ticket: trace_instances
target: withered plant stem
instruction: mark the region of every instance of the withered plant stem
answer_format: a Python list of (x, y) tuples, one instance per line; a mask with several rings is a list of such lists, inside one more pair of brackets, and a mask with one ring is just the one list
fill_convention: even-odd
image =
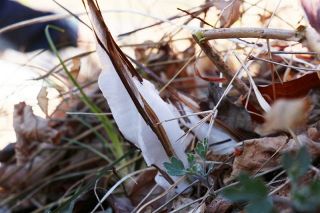
[[(232, 70), (223, 60), (216, 49), (210, 45), (208, 41), (199, 39), (197, 35), (195, 34), (192, 36), (201, 48), (202, 50), (217, 68), (220, 72), (222, 72), (224, 76), (227, 80), (229, 82), (231, 81), (235, 73)], [(240, 94), (244, 95), (244, 96), (248, 94), (249, 90), (249, 89), (245, 83), (238, 78), (235, 78), (233, 82), (233, 86), (238, 90)]]

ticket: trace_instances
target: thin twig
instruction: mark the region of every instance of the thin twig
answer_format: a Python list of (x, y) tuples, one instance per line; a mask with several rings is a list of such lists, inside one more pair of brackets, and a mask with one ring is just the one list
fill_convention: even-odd
[(169, 81), (159, 90), (159, 94), (165, 90), (181, 72), (185, 70), (185, 69), (191, 62), (192, 61), (195, 59), (195, 56), (191, 56), (193, 57), (190, 57), (186, 63), (181, 67)]
[(179, 10), (191, 16), (192, 18), (200, 20), (201, 22), (213, 28), (215, 28), (215, 27), (203, 19), (197, 16), (196, 16), (193, 14), (187, 11), (180, 8), (176, 8)]
[(263, 61), (269, 63), (275, 64), (280, 66), (292, 68), (293, 69), (306, 71), (313, 72), (319, 72), (320, 70), (319, 68), (310, 68), (300, 67), (289, 65), (284, 64), (272, 61), (265, 59), (259, 58), (254, 56), (250, 56), (249, 59), (252, 60), (258, 60)]

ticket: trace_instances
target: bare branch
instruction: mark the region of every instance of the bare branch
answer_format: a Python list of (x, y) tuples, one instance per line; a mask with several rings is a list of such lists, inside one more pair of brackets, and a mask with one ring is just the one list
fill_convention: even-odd
[[(230, 82), (233, 77), (234, 77), (234, 73), (230, 67), (226, 64), (220, 56), (217, 50), (209, 44), (209, 42), (202, 39), (196, 34), (194, 34), (193, 37), (198, 44), (206, 55), (218, 69), (219, 71), (223, 73), (224, 77)], [(248, 94), (249, 90), (249, 89), (245, 83), (238, 78), (235, 78), (233, 82), (233, 86), (244, 96)]]
[(304, 33), (299, 31), (293, 30), (274, 29), (268, 28), (220, 28), (218, 29), (213, 29), (202, 31), (203, 40), (219, 39), (234, 38), (256, 38), (271, 39), (275, 39), (291, 41), (301, 41), (304, 37)]

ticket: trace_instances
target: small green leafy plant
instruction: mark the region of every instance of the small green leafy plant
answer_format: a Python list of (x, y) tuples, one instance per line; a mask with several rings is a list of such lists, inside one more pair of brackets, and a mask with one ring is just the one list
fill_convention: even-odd
[(263, 181), (257, 178), (250, 178), (247, 174), (242, 174), (238, 177), (239, 181), (239, 185), (227, 188), (222, 192), (222, 195), (227, 198), (233, 202), (248, 202), (248, 204), (245, 208), (245, 211), (249, 213), (261, 212), (262, 213), (268, 213), (273, 211), (273, 204), (272, 200), (268, 195), (268, 190), (266, 186)]
[(297, 154), (284, 153), (282, 160), (282, 164), (286, 171), (291, 183), (291, 192), (290, 192), (294, 210), (298, 212), (317, 212), (320, 206), (320, 180), (314, 180), (310, 182), (306, 185), (301, 186), (299, 183), (299, 179), (306, 174), (311, 165), (312, 160), (310, 155), (308, 152), (306, 147), (302, 147)]
[[(205, 176), (209, 173), (210, 169), (209, 169), (207, 173), (206, 164), (206, 155), (208, 151), (208, 143), (207, 139), (204, 139), (204, 140), (198, 143), (195, 148), (195, 153), (187, 153), (187, 159), (190, 167), (186, 168), (183, 164), (183, 162), (175, 157), (170, 158), (170, 162), (165, 162), (164, 165), (165, 169), (166, 169), (168, 174), (172, 176), (176, 176), (191, 175), (201, 177)], [(200, 159), (200, 163), (197, 159), (197, 155)]]
[[(300, 187), (299, 179), (305, 175), (311, 166), (312, 159), (308, 152), (306, 147), (302, 147), (297, 153), (285, 153), (282, 157), (282, 165), (286, 172), (290, 180), (291, 186), (291, 198), (290, 203), (295, 212), (316, 212), (320, 205), (320, 181), (316, 180), (312, 181), (306, 185)], [(227, 188), (223, 190), (222, 195), (233, 202), (246, 202), (245, 211), (249, 213), (262, 212), (274, 212), (272, 198), (268, 195), (268, 191), (267, 187), (263, 181), (257, 178), (250, 178), (248, 175), (242, 174), (239, 177), (239, 184)]]
[(291, 184), (293, 188), (295, 188), (297, 184), (298, 179), (304, 175), (305, 175), (309, 168), (311, 163), (311, 158), (306, 148), (307, 147), (302, 147), (298, 152), (294, 154), (292, 153), (284, 153), (282, 157), (282, 165), (291, 181)]

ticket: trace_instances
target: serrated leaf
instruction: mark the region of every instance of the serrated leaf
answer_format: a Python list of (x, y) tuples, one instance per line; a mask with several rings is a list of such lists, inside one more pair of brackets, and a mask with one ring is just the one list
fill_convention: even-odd
[(171, 157), (170, 159), (171, 163), (165, 162), (164, 165), (165, 169), (166, 169), (168, 174), (172, 176), (182, 176), (186, 174), (186, 171), (182, 161), (178, 159), (175, 157)]
[(295, 182), (308, 171), (309, 168), (311, 163), (311, 157), (309, 153), (308, 152), (306, 147), (302, 147), (296, 154), (289, 153), (285, 153), (282, 158), (282, 164), (288, 175), (290, 179), (294, 182)]
[(49, 101), (47, 97), (48, 93), (47, 91), (47, 87), (42, 87), (39, 92), (37, 96), (37, 98), (38, 104), (40, 108), (44, 113), (47, 117), (48, 113), (48, 103)]
[(208, 140), (205, 138), (202, 142), (198, 142), (198, 143), (195, 148), (195, 152), (204, 160), (206, 159), (206, 155), (208, 150)]

